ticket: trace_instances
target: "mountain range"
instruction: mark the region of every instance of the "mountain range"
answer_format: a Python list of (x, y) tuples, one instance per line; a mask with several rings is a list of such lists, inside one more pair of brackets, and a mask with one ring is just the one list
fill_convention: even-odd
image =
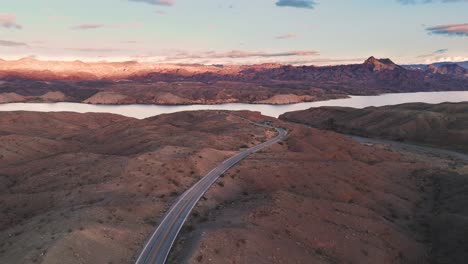
[(404, 67), (410, 69), (426, 69), (430, 66), (434, 66), (438, 67), (448, 65), (457, 65), (466, 69), (468, 69), (468, 61), (462, 61), (458, 62), (440, 62), (429, 64), (417, 64), (401, 65)]
[[(80, 61), (42, 61), (31, 58), (25, 58), (13, 61), (0, 60), (0, 78), (4, 79), (14, 77), (20, 77), (37, 80), (114, 80), (127, 79), (140, 80), (145, 78), (150, 79), (158, 78), (179, 80), (184, 79), (190, 79), (202, 81), (217, 80), (263, 80), (268, 79), (307, 80), (335, 80), (343, 77), (360, 78), (365, 78), (371, 73), (390, 71), (404, 72), (409, 71), (421, 72), (429, 69), (433, 73), (456, 75), (460, 77), (466, 77), (467, 72), (461, 69), (468, 67), (468, 62), (452, 63), (438, 63), (427, 65), (398, 65), (389, 59), (378, 59), (371, 57), (361, 64), (330, 66), (296, 66), (277, 64), (241, 65), (199, 65), (163, 64), (141, 63), (135, 61), (119, 62), (92, 62), (88, 63)], [(445, 70), (449, 67), (457, 70)], [(434, 68), (442, 70), (434, 72)]]
[(317, 67), (318, 66), (298, 66), (275, 64), (245, 65), (185, 65), (141, 63), (132, 61), (126, 62), (96, 62), (88, 63), (80, 61), (63, 62), (59, 61), (42, 61), (29, 58), (13, 61), (0, 60), (0, 102), (37, 101), (63, 101), (114, 104), (142, 103), (147, 104), (191, 104), (196, 103), (211, 104), (234, 102), (280, 104), (331, 99), (345, 97), (349, 95), (374, 95), (382, 93), (400, 92), (468, 90), (468, 70), (456, 64), (430, 65), (424, 68), (401, 66), (388, 59), (379, 59), (371, 57), (360, 64)]

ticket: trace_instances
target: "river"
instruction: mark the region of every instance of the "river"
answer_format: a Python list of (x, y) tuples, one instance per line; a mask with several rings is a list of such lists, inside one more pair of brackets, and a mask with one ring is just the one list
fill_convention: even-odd
[(184, 111), (207, 110), (243, 110), (258, 111), (267, 116), (277, 117), (286, 112), (304, 110), (312, 107), (329, 106), (338, 106), (360, 108), (372, 106), (378, 106), (391, 105), (414, 102), (434, 103), (451, 102), (459, 102), (468, 101), (468, 91), (460, 92), (427, 92), (386, 94), (375, 96), (351, 96), (350, 98), (316, 102), (311, 102), (286, 105), (275, 105), (253, 104), (234, 103), (215, 105), (179, 105), (175, 106), (161, 105), (143, 105), (139, 104), (129, 105), (96, 105), (77, 103), (14, 103), (0, 104), (0, 111), (28, 111), (51, 112), (60, 112), (64, 111), (81, 113), (90, 112), (112, 113), (141, 119), (157, 115)]

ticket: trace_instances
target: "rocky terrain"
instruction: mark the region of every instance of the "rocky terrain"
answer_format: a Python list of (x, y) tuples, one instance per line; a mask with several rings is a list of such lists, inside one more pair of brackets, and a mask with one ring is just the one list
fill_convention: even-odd
[(456, 64), (447, 64), (439, 66), (429, 65), (426, 71), (433, 73), (445, 75), (449, 75), (463, 77), (468, 76), (468, 69), (466, 69)]
[(183, 113), (140, 120), (107, 114), (44, 113), (24, 112), (1, 112), (0, 120), (0, 263), (131, 263), (164, 212), (177, 196), (220, 162), (243, 147), (267, 140), (273, 133), (262, 128), (255, 126), (233, 114), (222, 112), (205, 112)]
[[(211, 189), (197, 208), (170, 258), (170, 263), (425, 263), (463, 263), (467, 241), (464, 236), (468, 229), (464, 227), (452, 231), (447, 223), (455, 223), (457, 228), (466, 224), (464, 209), (467, 200), (463, 192), (467, 187), (467, 162), (441, 158), (432, 158), (399, 152), (378, 146), (363, 146), (343, 136), (332, 133), (284, 123), (278, 123), (289, 128), (291, 133), (285, 143), (251, 157), (224, 176), (222, 185)], [(458, 193), (451, 193), (456, 181)], [(451, 240), (447, 247), (442, 243)]]
[(250, 103), (282, 104), (342, 98), (352, 95), (371, 95), (394, 92), (437, 91), (468, 90), (468, 74), (466, 69), (454, 64), (437, 66), (433, 65), (424, 69), (400, 66), (388, 59), (378, 59), (372, 57), (360, 64), (319, 67), (313, 66), (296, 66), (276, 64), (249, 65), (245, 66), (221, 65), (177, 65), (130, 62), (109, 63), (105, 62), (87, 63), (79, 61), (70, 62), (50, 61), (41, 61), (29, 58), (15, 61), (0, 61), (0, 102), (56, 102), (61, 101), (103, 104), (213, 104), (237, 102)]
[(360, 109), (336, 107), (328, 107), (312, 108), (307, 110), (287, 113), (279, 117), (284, 120), (300, 123), (323, 129), (327, 129), (349, 134), (359, 135), (367, 137), (383, 138), (393, 140), (414, 142), (429, 145), (453, 149), (466, 152), (468, 151), (468, 103), (444, 103), (435, 105), (420, 103), (412, 103), (393, 106), (371, 107)]
[[(380, 147), (364, 146), (344, 136), (266, 117), (250, 112), (199, 111), (163, 115), (142, 120), (107, 114), (6, 112), (0, 113), (0, 205), (0, 263), (129, 263), (133, 261), (165, 210), (182, 191), (186, 189), (217, 164), (240, 149), (262, 142), (275, 135), (274, 131), (253, 125), (246, 119), (256, 122), (269, 121), (290, 131), (287, 140), (248, 158), (226, 173), (210, 190), (196, 207), (170, 257), (170, 263), (426, 263), (429, 259), (439, 263), (463, 263), (466, 245), (462, 198), (466, 184), (462, 175), (468, 167), (453, 169), (453, 161), (433, 161), (396, 152)], [(458, 233), (448, 226), (457, 226)]]

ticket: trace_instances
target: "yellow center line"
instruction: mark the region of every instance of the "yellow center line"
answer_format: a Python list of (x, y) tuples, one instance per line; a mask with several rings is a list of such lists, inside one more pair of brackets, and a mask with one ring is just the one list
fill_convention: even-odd
[(183, 212), (190, 202), (190, 200), (194, 197), (196, 193), (193, 193), (187, 201), (183, 206), (181, 210), (178, 213), (175, 219), (164, 235), (163, 238), (156, 249), (152, 255), (150, 264), (151, 262), (152, 264), (157, 255), (163, 243), (169, 234), (171, 230), (177, 221), (177, 220), (179, 217)]

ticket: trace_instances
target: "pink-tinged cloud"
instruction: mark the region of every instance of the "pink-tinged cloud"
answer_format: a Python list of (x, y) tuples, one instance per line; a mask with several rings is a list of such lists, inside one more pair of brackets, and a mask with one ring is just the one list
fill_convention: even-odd
[(83, 24), (75, 25), (70, 28), (73, 30), (88, 30), (106, 28), (137, 28), (142, 27), (143, 24), (139, 22), (133, 22), (129, 24), (92, 24), (87, 23)]
[(128, 27), (139, 28), (143, 26), (144, 25), (140, 22), (133, 22), (127, 25), (117, 25), (117, 27)]
[(171, 6), (173, 6), (175, 4), (175, 0), (130, 0), (128, 1), (134, 2), (138, 2), (145, 3), (153, 5)]
[(68, 16), (64, 16), (50, 15), (52, 16), (48, 16), (47, 19), (53, 21), (68, 20), (71, 18)]
[(66, 48), (66, 50), (82, 52), (99, 53), (105, 53), (112, 52), (121, 51), (120, 49), (108, 48)]
[(107, 26), (104, 24), (80, 24), (78, 25), (72, 26), (71, 29), (78, 30), (85, 30), (94, 29), (103, 28)]
[(7, 47), (27, 47), (28, 45), (26, 43), (20, 42), (11, 41), (5, 40), (0, 40), (0, 46)]
[(160, 15), (166, 15), (167, 13), (165, 11), (161, 10), (156, 10), (155, 12)]
[(223, 53), (222, 56), (229, 55), (226, 57), (234, 58), (255, 57), (279, 57), (300, 56), (306, 56), (319, 55), (319, 52), (311, 50), (309, 51), (305, 50), (307, 51), (298, 51), (276, 52), (251, 52), (237, 51), (233, 51), (224, 55)]
[(189, 60), (195, 60), (204, 59), (208, 60), (215, 59), (235, 59), (258, 58), (270, 58), (293, 57), (304, 57), (320, 55), (318, 51), (311, 50), (295, 51), (274, 52), (248, 51), (244, 51), (234, 50), (232, 51), (222, 52), (208, 51), (192, 53), (190, 52), (180, 51), (173, 54), (165, 55), (140, 55), (135, 57), (139, 58), (164, 57), (164, 61)]
[(16, 23), (16, 14), (6, 13), (0, 13), (0, 26), (6, 28), (18, 29), (22, 29), (22, 26)]
[(299, 35), (294, 33), (289, 33), (281, 35), (274, 37), (277, 39), (287, 39), (299, 37)]
[(174, 51), (166, 51), (159, 53), (152, 53), (133, 56), (131, 57), (141, 62), (162, 63), (187, 64), (201, 64), (210, 65), (214, 64), (235, 65), (244, 65), (268, 63), (303, 65), (308, 64), (321, 65), (340, 64), (354, 62), (362, 62), (367, 58), (351, 58), (345, 59), (323, 58), (318, 57), (319, 52), (314, 50), (296, 51), (270, 52), (244, 51), (227, 51), (223, 52), (219, 51), (203, 51), (193, 52), (172, 50)]
[(443, 25), (426, 28), (427, 31), (431, 34), (449, 35), (452, 36), (468, 36), (468, 23), (464, 23), (466, 24), (459, 24)]
[(320, 53), (316, 51), (297, 51), (275, 52), (263, 52), (241, 51), (234, 50), (227, 52), (215, 52), (211, 51), (197, 54), (181, 53), (177, 54), (174, 58), (238, 58), (261, 57), (279, 57), (300, 56), (308, 56), (317, 55)]

